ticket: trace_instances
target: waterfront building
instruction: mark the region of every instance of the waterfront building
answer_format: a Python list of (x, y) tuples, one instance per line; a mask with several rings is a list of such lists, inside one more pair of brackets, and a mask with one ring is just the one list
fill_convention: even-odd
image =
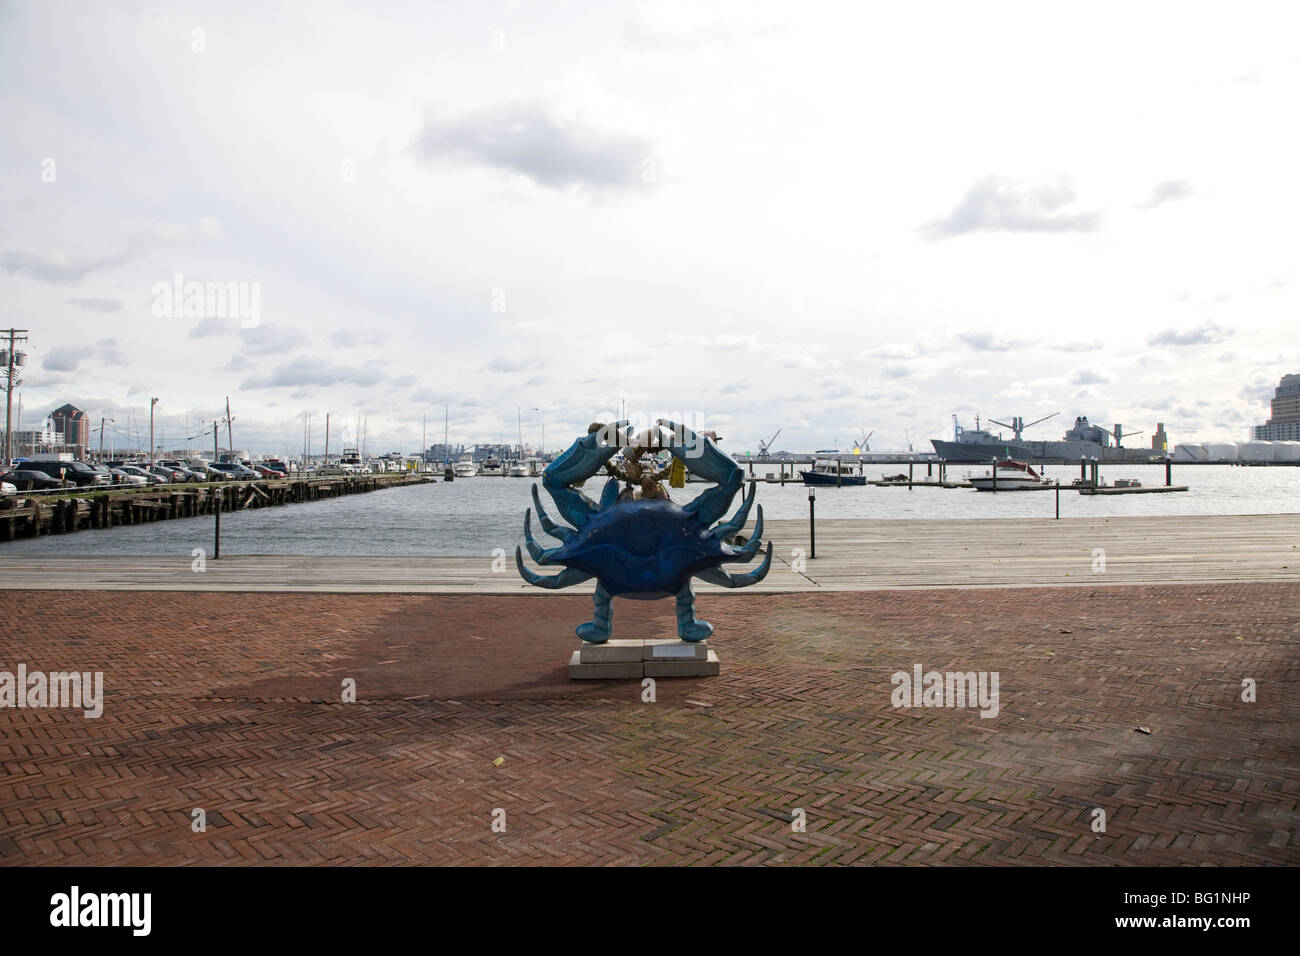
[(1271, 415), (1266, 424), (1253, 428), (1253, 438), (1257, 440), (1272, 441), (1300, 441), (1300, 372), (1282, 376), (1271, 403)]
[(1157, 423), (1157, 428), (1151, 440), (1151, 449), (1164, 455), (1168, 450), (1167, 434), (1165, 433), (1163, 423)]
[(69, 404), (64, 404), (49, 414), (55, 430), (62, 433), (64, 445), (76, 447), (82, 453), (90, 444), (90, 426), (89, 419), (83, 411)]

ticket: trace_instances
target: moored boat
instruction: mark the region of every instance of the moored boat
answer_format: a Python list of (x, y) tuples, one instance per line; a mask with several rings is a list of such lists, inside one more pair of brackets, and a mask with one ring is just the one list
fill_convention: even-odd
[(989, 473), (981, 476), (969, 476), (968, 481), (977, 491), (1009, 491), (1051, 485), (1052, 481), (1036, 472), (1032, 466), (1025, 462), (1011, 459), (995, 461)]
[(833, 459), (815, 460), (812, 470), (801, 470), (799, 473), (805, 484), (823, 486), (865, 486), (867, 482), (865, 475), (852, 473), (852, 464)]

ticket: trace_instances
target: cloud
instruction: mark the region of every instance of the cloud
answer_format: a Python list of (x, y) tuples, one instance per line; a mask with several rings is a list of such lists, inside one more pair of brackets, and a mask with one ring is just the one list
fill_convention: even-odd
[(298, 388), (310, 386), (325, 386), (345, 383), (368, 387), (380, 384), (384, 376), (376, 365), (358, 366), (333, 364), (321, 359), (302, 356), (276, 366), (265, 378), (245, 380), (241, 388)]
[(487, 362), (483, 369), (491, 372), (508, 373), (520, 372), (535, 364), (534, 360), (518, 358), (495, 357)]
[(1101, 218), (1099, 212), (1067, 209), (1077, 198), (1067, 177), (1033, 183), (996, 176), (989, 176), (975, 182), (948, 215), (924, 225), (920, 230), (928, 240), (935, 241), (975, 232), (1033, 232), (1037, 233), (1090, 232), (1100, 228)]
[(1083, 386), (1097, 384), (1106, 384), (1111, 381), (1111, 377), (1103, 372), (1099, 372), (1091, 369), (1083, 368), (1076, 370), (1070, 381), (1074, 385)]
[(1182, 179), (1164, 181), (1155, 185), (1147, 199), (1138, 204), (1138, 209), (1152, 209), (1160, 205), (1192, 196), (1195, 191), (1190, 182)]
[(68, 303), (89, 311), (104, 313), (115, 312), (121, 310), (123, 304), (120, 300), (113, 298), (68, 298)]
[(1059, 344), (1051, 347), (1057, 351), (1068, 352), (1081, 352), (1101, 350), (1105, 344), (1099, 340), (1092, 340), (1090, 341), (1078, 341)]
[(956, 338), (970, 348), (977, 351), (987, 351), (1004, 352), (1011, 351), (1025, 347), (1026, 343), (1019, 341), (1003, 339), (987, 331), (959, 333)]
[(211, 316), (201, 319), (187, 335), (187, 339), (194, 339), (210, 337), (228, 334), (234, 332), (239, 326), (239, 320)]
[(534, 97), (485, 106), (454, 116), (428, 115), (411, 148), (425, 162), (441, 160), (479, 165), (521, 175), (542, 186), (560, 190), (585, 187), (594, 190), (623, 190), (643, 187), (643, 164), (656, 153), (657, 139), (615, 115), (627, 110), (602, 98), (586, 103)]
[(257, 326), (239, 329), (243, 349), (252, 354), (268, 354), (288, 352), (304, 344), (304, 338), (298, 330), (273, 323), (263, 323)]
[(381, 345), (388, 337), (388, 333), (373, 328), (355, 327), (334, 332), (329, 335), (329, 342), (337, 348), (349, 348), (364, 345)]
[(1232, 330), (1224, 329), (1212, 322), (1208, 321), (1197, 327), (1189, 329), (1168, 329), (1147, 337), (1147, 343), (1151, 345), (1167, 345), (1184, 346), (1210, 344), (1222, 341), (1233, 334)]
[(881, 365), (880, 373), (889, 378), (902, 378), (909, 377), (912, 373), (911, 369), (901, 363)]
[(41, 366), (44, 371), (55, 372), (71, 372), (76, 370), (83, 361), (95, 357), (107, 363), (121, 365), (126, 361), (115, 339), (110, 338), (79, 346), (63, 345), (52, 348), (42, 359)]
[(51, 371), (75, 371), (79, 364), (93, 354), (94, 349), (89, 346), (56, 346), (43, 357), (41, 365), (44, 370)]
[(786, 24), (775, 21), (752, 20), (746, 21), (709, 10), (706, 6), (693, 4), (671, 6), (657, 4), (643, 6), (625, 23), (624, 36), (628, 46), (644, 50), (682, 52), (731, 46), (743, 40), (779, 34), (789, 29)]
[(58, 250), (41, 253), (8, 251), (3, 254), (4, 269), (11, 274), (21, 275), (56, 284), (67, 284), (74, 283), (90, 273), (122, 264), (129, 258), (129, 254), (124, 252), (115, 255), (96, 258), (72, 259)]

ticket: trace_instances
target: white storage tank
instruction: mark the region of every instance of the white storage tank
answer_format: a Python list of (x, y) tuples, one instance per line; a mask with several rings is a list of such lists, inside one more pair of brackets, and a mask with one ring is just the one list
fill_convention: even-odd
[(1274, 461), (1300, 462), (1300, 441), (1280, 441), (1274, 443)]
[(1261, 440), (1252, 440), (1237, 444), (1238, 459), (1245, 462), (1271, 462), (1274, 457), (1273, 442)]
[(1231, 442), (1210, 442), (1205, 444), (1208, 460), (1212, 462), (1237, 461), (1238, 456), (1238, 444)]
[(1205, 443), (1192, 443), (1190, 444), (1179, 444), (1174, 447), (1174, 461), (1195, 462), (1206, 461), (1208, 456)]

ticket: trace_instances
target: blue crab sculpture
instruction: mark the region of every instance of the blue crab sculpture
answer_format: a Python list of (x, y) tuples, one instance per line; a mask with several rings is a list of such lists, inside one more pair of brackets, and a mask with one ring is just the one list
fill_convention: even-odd
[(683, 506), (664, 498), (620, 500), (618, 478), (609, 478), (597, 503), (573, 487), (598, 473), (620, 448), (632, 446), (632, 429), (626, 421), (595, 430), (577, 441), (545, 469), (541, 480), (561, 515), (573, 528), (552, 522), (544, 510), (535, 484), (531, 493), (543, 531), (562, 542), (559, 547), (543, 548), (533, 539), (530, 508), (525, 515), (524, 534), (529, 555), (540, 565), (564, 565), (563, 571), (547, 577), (524, 566), (521, 548), (516, 548), (516, 562), (523, 580), (538, 587), (556, 590), (596, 578), (593, 620), (577, 626), (576, 633), (585, 643), (605, 643), (612, 634), (612, 597), (651, 600), (674, 595), (679, 638), (693, 643), (706, 639), (714, 630), (709, 623), (695, 618), (692, 577), (733, 589), (761, 582), (771, 566), (772, 548), (770, 542), (760, 566), (746, 573), (733, 574), (721, 569), (724, 562), (748, 562), (762, 545), (762, 505), (758, 508), (753, 536), (741, 546), (727, 543), (744, 528), (755, 495), (753, 486), (730, 521), (722, 521), (743, 483), (742, 469), (708, 439), (662, 418), (656, 426), (673, 432), (665, 448), (691, 472), (717, 484)]

